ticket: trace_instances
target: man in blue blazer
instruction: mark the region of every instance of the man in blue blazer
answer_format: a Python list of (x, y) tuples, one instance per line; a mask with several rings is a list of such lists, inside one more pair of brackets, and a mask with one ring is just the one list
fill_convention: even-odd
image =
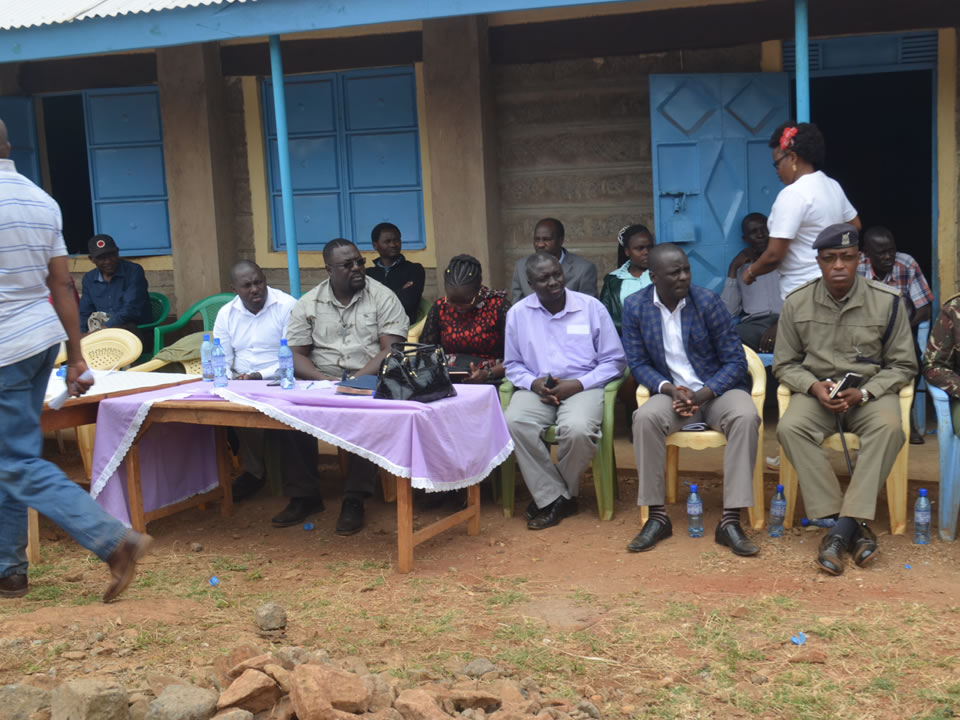
[(649, 506), (649, 518), (639, 534), (627, 545), (630, 552), (650, 551), (661, 539), (672, 536), (672, 526), (664, 505), (665, 489), (666, 437), (691, 423), (703, 423), (727, 436), (724, 463), (724, 511), (715, 532), (715, 541), (742, 556), (755, 555), (760, 549), (747, 538), (740, 523), (741, 508), (753, 506), (752, 478), (757, 449), (760, 420), (750, 395), (750, 377), (739, 335), (720, 297), (710, 290), (691, 285), (690, 266), (685, 252), (673, 243), (655, 246), (648, 257), (652, 285), (626, 298), (623, 315), (623, 343), (633, 378), (650, 390), (652, 397), (633, 414), (633, 433), (639, 480), (638, 505)]

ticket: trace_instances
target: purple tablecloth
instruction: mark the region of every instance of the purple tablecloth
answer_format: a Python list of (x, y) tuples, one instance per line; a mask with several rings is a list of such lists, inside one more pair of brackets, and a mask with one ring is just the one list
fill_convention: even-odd
[[(99, 403), (91, 494), (111, 514), (129, 525), (125, 466), (123, 460), (154, 401), (181, 399), (233, 402), (253, 407), (275, 420), (312, 435), (328, 443), (364, 457), (396, 475), (410, 478), (413, 487), (431, 491), (456, 489), (478, 483), (509, 456), (513, 448), (494, 386), (458, 385), (458, 396), (427, 404), (382, 400), (367, 396), (337, 395), (333, 389), (287, 390), (267, 386), (266, 382), (233, 381), (224, 389), (195, 384), (109, 399)], [(144, 510), (148, 512), (215, 488), (218, 484), (213, 427), (174, 423), (156, 423), (144, 435), (139, 444)]]

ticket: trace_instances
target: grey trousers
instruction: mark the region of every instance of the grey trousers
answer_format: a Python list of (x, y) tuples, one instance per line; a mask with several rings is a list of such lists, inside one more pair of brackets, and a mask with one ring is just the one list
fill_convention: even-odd
[(906, 439), (902, 429), (899, 397), (895, 394), (884, 395), (862, 407), (854, 407), (840, 417), (844, 429), (860, 436), (860, 449), (852, 478), (845, 494), (841, 492), (840, 485), (822, 446), (824, 439), (837, 431), (836, 415), (822, 406), (815, 397), (794, 393), (785, 414), (778, 423), (777, 432), (779, 442), (796, 471), (806, 510), (810, 517), (819, 518), (838, 513), (843, 516), (866, 520), (874, 520), (879, 489), (885, 483), (898, 454)]
[(239, 441), (238, 454), (242, 469), (257, 479), (263, 479), (265, 474), (264, 457), (264, 448), (265, 428), (256, 428), (238, 427), (234, 429)]
[(633, 414), (634, 448), (639, 476), (638, 506), (663, 505), (665, 500), (666, 437), (686, 425), (696, 422), (704, 422), (711, 428), (723, 433), (727, 439), (724, 455), (723, 479), (724, 491), (723, 508), (733, 509), (753, 506), (753, 474), (758, 444), (758, 431), (761, 421), (749, 393), (739, 389), (732, 389), (709, 402), (689, 418), (679, 416), (673, 409), (671, 396), (655, 394)]
[[(568, 498), (578, 497), (580, 477), (593, 460), (598, 446), (603, 409), (603, 387), (579, 392), (563, 401), (559, 407), (542, 403), (539, 396), (528, 390), (516, 390), (504, 415), (514, 444), (516, 459), (527, 487), (537, 506), (543, 508), (562, 496)], [(549, 447), (541, 438), (543, 431), (551, 425), (557, 425), (558, 464), (553, 463)]]

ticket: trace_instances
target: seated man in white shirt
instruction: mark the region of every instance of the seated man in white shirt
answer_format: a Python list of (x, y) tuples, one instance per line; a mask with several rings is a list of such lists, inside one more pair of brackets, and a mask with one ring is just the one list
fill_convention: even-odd
[[(278, 350), (286, 332), (289, 317), (296, 300), (287, 293), (267, 286), (265, 275), (259, 266), (248, 260), (241, 260), (234, 265), (231, 272), (232, 288), (238, 296), (220, 309), (215, 322), (213, 336), (220, 339), (225, 354), (228, 374), (232, 379), (243, 380), (272, 379), (278, 372)], [(263, 486), (265, 471), (263, 456), (265, 430), (258, 428), (234, 428), (239, 440), (239, 451), (243, 472), (233, 483), (233, 498), (237, 501), (251, 497)]]

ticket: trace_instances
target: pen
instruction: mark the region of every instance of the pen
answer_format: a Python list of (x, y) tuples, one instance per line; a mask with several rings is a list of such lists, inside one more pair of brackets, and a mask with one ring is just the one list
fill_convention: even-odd
[(309, 390), (314, 384), (314, 382), (312, 381), (306, 386), (305, 390)]

